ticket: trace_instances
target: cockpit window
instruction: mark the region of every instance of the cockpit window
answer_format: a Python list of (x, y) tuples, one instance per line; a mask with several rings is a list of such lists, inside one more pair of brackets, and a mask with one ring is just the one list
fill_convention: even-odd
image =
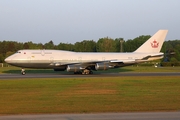
[(19, 51), (15, 52), (18, 53), (22, 53)]

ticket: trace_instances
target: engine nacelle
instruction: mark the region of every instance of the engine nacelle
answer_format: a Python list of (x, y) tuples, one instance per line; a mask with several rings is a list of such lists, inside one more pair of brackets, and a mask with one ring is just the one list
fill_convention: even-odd
[(95, 68), (97, 70), (106, 70), (110, 68), (109, 64), (107, 63), (96, 63)]
[(66, 69), (68, 72), (76, 72), (81, 70), (81, 66), (77, 65), (68, 65)]

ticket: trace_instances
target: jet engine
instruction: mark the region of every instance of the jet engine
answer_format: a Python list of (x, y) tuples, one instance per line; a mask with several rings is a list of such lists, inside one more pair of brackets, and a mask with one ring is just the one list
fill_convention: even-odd
[(95, 68), (97, 70), (106, 70), (110, 68), (109, 64), (107, 63), (96, 63)]
[(81, 70), (81, 66), (77, 65), (68, 65), (66, 69), (68, 72), (76, 72)]

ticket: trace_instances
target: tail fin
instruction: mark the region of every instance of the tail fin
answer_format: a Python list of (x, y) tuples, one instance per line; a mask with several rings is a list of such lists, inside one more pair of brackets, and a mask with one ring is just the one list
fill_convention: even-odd
[(133, 52), (144, 53), (159, 53), (161, 49), (165, 39), (166, 35), (168, 31), (169, 30), (160, 30), (157, 32), (143, 44), (135, 51)]

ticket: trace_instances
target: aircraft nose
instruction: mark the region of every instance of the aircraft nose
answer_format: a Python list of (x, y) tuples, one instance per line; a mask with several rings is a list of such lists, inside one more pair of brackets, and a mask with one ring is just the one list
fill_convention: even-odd
[(6, 63), (10, 63), (11, 59), (8, 57), (4, 60)]

